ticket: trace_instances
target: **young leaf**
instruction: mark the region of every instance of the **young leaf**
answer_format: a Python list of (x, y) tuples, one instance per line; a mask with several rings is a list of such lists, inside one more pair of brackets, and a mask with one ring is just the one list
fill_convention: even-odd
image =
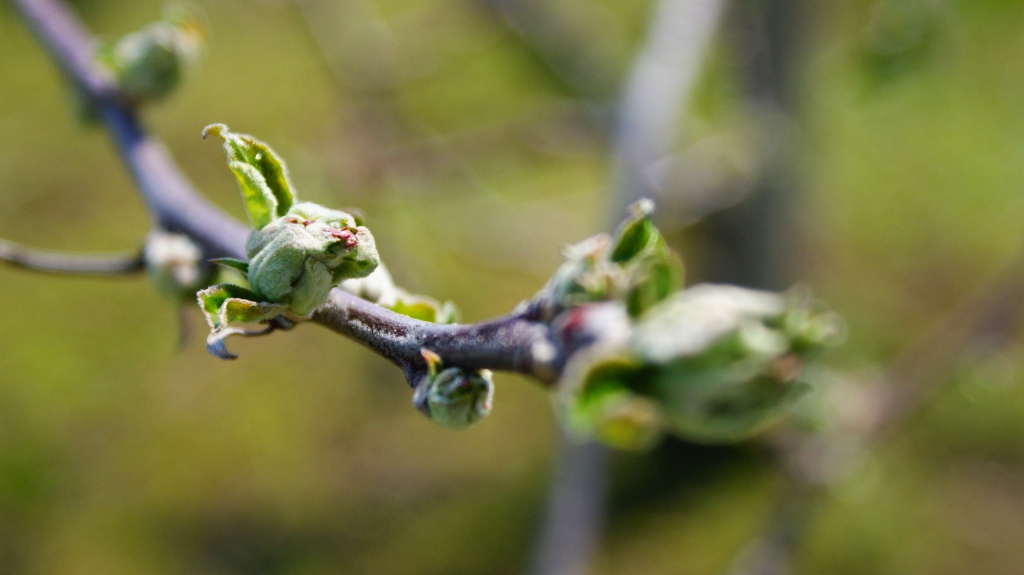
[(448, 301), (441, 303), (426, 296), (406, 294), (403, 289), (392, 306), (387, 306), (391, 311), (426, 322), (446, 324), (456, 323), (458, 319), (458, 310), (452, 302)]
[(248, 274), (249, 263), (248, 262), (232, 258), (219, 258), (210, 261), (226, 268), (235, 270), (240, 272), (243, 274)]
[(653, 243), (661, 239), (659, 233), (650, 219), (654, 206), (650, 200), (642, 200), (630, 206), (630, 216), (621, 224), (612, 241), (611, 252), (609, 259), (613, 262), (623, 264), (627, 263), (643, 253)]
[(254, 293), (242, 287), (230, 284), (219, 284), (197, 292), (197, 298), (206, 318), (212, 329), (207, 339), (207, 349), (213, 355), (222, 359), (234, 359), (238, 357), (227, 350), (224, 343), (226, 338), (234, 335), (253, 336), (267, 334), (274, 329), (273, 324), (262, 330), (253, 331), (232, 327), (230, 323), (257, 323), (269, 320), (288, 312), (287, 305), (255, 301), (259, 297)]
[(259, 297), (249, 290), (232, 284), (219, 284), (197, 292), (197, 298), (209, 324), (214, 331), (227, 327), (229, 323), (235, 322), (242, 323), (256, 323), (270, 319), (286, 312), (288, 308), (282, 304), (276, 304), (258, 301)]
[(267, 144), (248, 135), (231, 132), (225, 124), (212, 124), (203, 130), (203, 138), (211, 134), (219, 137), (223, 141), (229, 167), (236, 176), (252, 223), (258, 229), (263, 228), (275, 218), (285, 216), (296, 200), (285, 163)]

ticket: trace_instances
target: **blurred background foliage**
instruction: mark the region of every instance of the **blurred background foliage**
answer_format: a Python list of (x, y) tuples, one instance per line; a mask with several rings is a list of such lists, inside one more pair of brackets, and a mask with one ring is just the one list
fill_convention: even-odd
[[(202, 350), (199, 310), (189, 310), (194, 331), (179, 352), (176, 312), (140, 279), (105, 280), (52, 277), (0, 267), (0, 573), (133, 574), (520, 573), (530, 564), (552, 462), (555, 430), (547, 394), (521, 378), (498, 375), (494, 415), (466, 433), (442, 430), (413, 410), (401, 374), (383, 360), (315, 326), (237, 344), (239, 362), (219, 362)], [(301, 197), (337, 207), (357, 206), (367, 214), (382, 256), (402, 286), (460, 304), (465, 322), (502, 314), (538, 289), (560, 261), (557, 247), (607, 227), (611, 193), (609, 114), (648, 25), (652, 4), (630, 0), (562, 0), (533, 3), (525, 26), (547, 26), (556, 49), (544, 51), (486, 0), (202, 0), (209, 33), (207, 54), (177, 94), (143, 114), (202, 192), (241, 219), (241, 202), (217, 144), (200, 140), (201, 127), (219, 121), (268, 141), (288, 160)], [(682, 167), (667, 187), (685, 191), (699, 183), (738, 202), (758, 176), (774, 139), (792, 138), (792, 217), (787, 218), (786, 277), (808, 283), (849, 322), (849, 342), (829, 359), (834, 368), (861, 374), (881, 369), (954, 305), (1024, 250), (1024, 4), (1013, 0), (839, 0), (808, 4), (808, 23), (792, 30), (803, 48), (792, 83), (797, 130), (764, 121), (745, 101), (733, 34), (717, 35), (678, 141)], [(1017, 339), (997, 349), (980, 340), (961, 357), (934, 399), (820, 501), (794, 565), (796, 573), (1018, 573), (1024, 556), (1024, 350)], [(148, 217), (103, 132), (75, 123), (62, 78), (7, 3), (0, 12), (0, 236), (33, 246), (76, 251), (131, 251), (148, 232)], [(610, 521), (593, 566), (594, 573), (724, 573), (765, 524), (780, 490), (780, 472), (761, 442), (715, 449), (670, 441), (650, 455), (615, 455)], [(159, 17), (159, 0), (79, 0), (73, 4), (93, 31), (114, 39)], [(688, 264), (688, 283), (715, 276), (725, 263), (670, 200), (660, 217)]]

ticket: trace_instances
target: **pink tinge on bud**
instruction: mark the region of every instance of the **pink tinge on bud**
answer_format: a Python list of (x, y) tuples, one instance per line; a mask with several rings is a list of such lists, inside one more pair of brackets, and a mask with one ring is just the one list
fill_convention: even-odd
[(343, 240), (345, 248), (351, 248), (358, 244), (358, 240), (355, 234), (347, 227), (341, 229), (327, 228), (325, 231), (331, 236)]
[(309, 220), (300, 218), (296, 216), (288, 216), (283, 219), (287, 223), (296, 224), (300, 224), (304, 226), (308, 226), (313, 223), (313, 220)]
[(560, 340), (566, 348), (573, 349), (599, 342), (604, 345), (615, 346), (623, 344), (630, 334), (630, 323), (624, 307), (619, 302), (602, 302), (580, 305), (563, 312), (556, 320), (554, 326)]

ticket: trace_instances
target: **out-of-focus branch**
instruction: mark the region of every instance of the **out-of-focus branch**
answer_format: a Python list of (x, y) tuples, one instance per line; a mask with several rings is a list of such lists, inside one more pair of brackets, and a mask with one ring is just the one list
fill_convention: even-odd
[(978, 348), (989, 352), (997, 350), (1008, 343), (1024, 319), (1024, 252), (957, 305), (892, 363), (886, 378), (891, 386), (890, 398), (880, 417), (874, 435), (881, 440), (907, 420), (942, 386), (949, 381), (956, 365), (966, 351)]
[(61, 274), (78, 275), (117, 276), (132, 275), (144, 271), (145, 266), (141, 251), (129, 254), (109, 255), (82, 255), (33, 249), (0, 239), (0, 260), (11, 265), (36, 271)]
[(656, 163), (670, 155), (677, 134), (680, 115), (685, 109), (698, 77), (706, 49), (716, 29), (726, 4), (725, 0), (663, 0), (657, 4), (647, 40), (633, 65), (622, 94), (616, 120), (614, 155), (615, 180), (612, 189), (615, 196), (613, 207), (615, 212), (641, 198), (655, 198), (662, 184), (661, 175), (656, 172)]
[[(994, 351), (1007, 344), (1024, 317), (1024, 257), (1022, 253), (952, 309), (930, 329), (894, 359), (883, 374), (864, 386), (862, 402), (866, 406), (855, 422), (832, 436), (810, 436), (791, 433), (778, 438), (773, 446), (781, 465), (786, 486), (761, 538), (749, 546), (745, 555), (734, 566), (733, 575), (771, 575), (788, 573), (792, 559), (809, 527), (817, 501), (827, 494), (827, 489), (857, 469), (864, 455), (890, 436), (916, 414), (929, 398), (950, 381), (956, 365), (968, 350)], [(772, 0), (769, 4), (777, 4), (773, 18), (764, 24), (764, 36), (769, 43), (782, 44), (785, 54), (799, 35), (786, 32), (784, 24), (798, 18), (796, 0)], [(786, 68), (780, 68), (775, 74), (754, 76), (753, 92), (764, 95), (763, 101), (789, 108), (793, 103), (792, 81), (785, 81)]]
[[(794, 94), (801, 42), (806, 39), (806, 6), (797, 0), (767, 0), (760, 3), (737, 3), (730, 15), (730, 39), (736, 49), (746, 103), (758, 117), (769, 121), (777, 132), (767, 144), (757, 178), (743, 202), (714, 214), (702, 221), (696, 231), (707, 242), (715, 246), (716, 261), (709, 263), (708, 274), (716, 281), (726, 281), (759, 288), (777, 288), (791, 281), (790, 269), (794, 245), (787, 233), (791, 226), (793, 196), (791, 118), (798, 112)], [(802, 482), (787, 474), (786, 482), (761, 537), (748, 544), (738, 555), (729, 571), (733, 575), (783, 575), (789, 572), (790, 558), (801, 542), (813, 511), (815, 484)], [(794, 471), (803, 463), (803, 457), (785, 460), (784, 466)]]
[[(661, 0), (655, 7), (645, 45), (634, 62), (619, 102), (613, 159), (615, 172), (609, 214), (620, 214), (631, 202), (654, 195), (656, 187), (648, 177), (650, 166), (669, 155), (679, 127), (679, 114), (685, 107), (697, 78), (705, 52), (716, 30), (725, 4), (725, 0)], [(579, 444), (563, 436), (559, 444), (544, 523), (532, 570), (533, 575), (577, 575), (585, 573), (602, 535), (607, 504), (608, 447), (591, 443)], [(529, 18), (531, 12), (510, 12), (529, 6), (522, 0), (492, 0), (506, 12), (506, 18)]]
[(225, 256), (243, 257), (245, 239), (249, 230), (222, 212), (199, 195), (177, 167), (164, 146), (145, 133), (132, 109), (119, 100), (116, 87), (108, 76), (93, 63), (94, 39), (68, 9), (59, 0), (10, 0), (70, 80), (83, 88), (88, 96), (94, 99), (124, 163), (128, 167), (152, 217), (165, 229), (187, 234), (203, 246), (211, 257)]
[(531, 573), (535, 575), (574, 575), (586, 572), (590, 561), (598, 546), (604, 528), (608, 494), (608, 466), (611, 454), (608, 447), (594, 442), (581, 443), (561, 433), (555, 455), (555, 467), (549, 489), (547, 508)]

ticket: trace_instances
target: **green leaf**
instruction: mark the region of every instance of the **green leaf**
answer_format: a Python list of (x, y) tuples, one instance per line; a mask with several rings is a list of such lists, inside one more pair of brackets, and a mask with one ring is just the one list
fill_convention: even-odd
[(225, 328), (231, 323), (256, 323), (267, 320), (285, 313), (288, 309), (286, 305), (258, 301), (259, 297), (253, 292), (242, 287), (231, 284), (219, 284), (197, 292), (197, 298), (209, 324), (214, 331)]
[(210, 353), (221, 359), (235, 359), (237, 356), (229, 352), (225, 346), (226, 338), (233, 335), (252, 336), (262, 335), (273, 330), (275, 325), (268, 326), (265, 330), (253, 331), (232, 327), (230, 323), (257, 323), (267, 321), (288, 312), (288, 306), (281, 304), (255, 301), (259, 297), (249, 290), (232, 284), (219, 284), (197, 292), (197, 298), (206, 318), (212, 329), (207, 339), (207, 348)]
[(242, 287), (231, 284), (218, 284), (197, 292), (197, 298), (200, 306), (208, 322), (213, 329), (223, 327), (220, 320), (220, 310), (223, 304), (229, 299), (235, 297), (257, 299), (256, 294)]
[(239, 271), (243, 274), (248, 274), (249, 263), (245, 261), (232, 258), (219, 258), (210, 261), (226, 268)]
[(395, 312), (419, 320), (429, 322), (435, 322), (435, 318), (437, 314), (437, 307), (436, 303), (420, 299), (410, 299), (406, 300), (398, 300), (390, 309)]
[(428, 297), (402, 294), (389, 309), (397, 313), (426, 322), (446, 324), (456, 323), (458, 319), (458, 311), (455, 305), (449, 301), (441, 303)]
[(570, 370), (582, 375), (582, 381), (559, 383), (563, 387), (560, 414), (570, 433), (582, 437), (591, 437), (616, 448), (639, 451), (651, 448), (663, 434), (664, 418), (657, 401), (638, 392), (650, 378), (651, 371), (637, 364), (632, 358), (599, 352), (591, 355), (592, 362), (584, 357), (580, 370)]
[(289, 308), (282, 304), (277, 304), (266, 302), (257, 302), (245, 299), (235, 298), (229, 298), (224, 302), (221, 312), (221, 318), (229, 323), (257, 323), (271, 319), (286, 312)]
[(248, 135), (231, 132), (225, 124), (213, 124), (205, 128), (203, 132), (204, 138), (211, 134), (222, 139), (228, 161), (228, 165), (238, 180), (242, 195), (253, 226), (259, 229), (267, 225), (276, 217), (283, 217), (296, 201), (285, 163), (267, 144)]
[(653, 306), (667, 298), (682, 287), (682, 266), (680, 260), (666, 248), (658, 251), (650, 257), (640, 262), (629, 271), (631, 285), (626, 295), (626, 302), (629, 315), (633, 317), (638, 317)]
[(661, 239), (660, 234), (649, 217), (653, 212), (653, 203), (649, 200), (641, 200), (630, 207), (631, 214), (618, 228), (612, 241), (610, 260), (616, 263), (627, 263), (640, 255), (654, 243)]

